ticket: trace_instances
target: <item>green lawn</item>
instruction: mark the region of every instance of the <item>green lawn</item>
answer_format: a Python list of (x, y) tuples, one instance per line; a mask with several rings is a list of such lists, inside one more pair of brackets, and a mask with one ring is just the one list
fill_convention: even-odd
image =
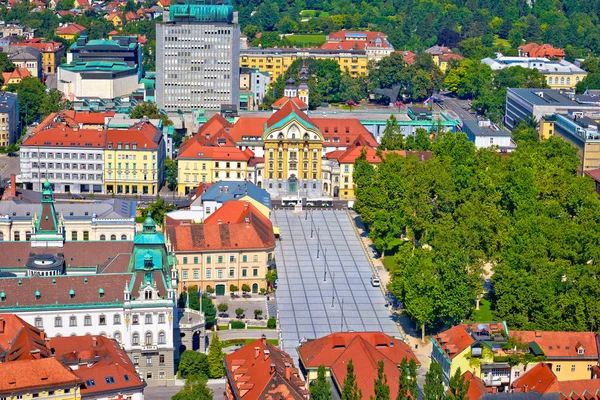
[(229, 330), (229, 325), (218, 325), (218, 330)]
[(267, 327), (255, 326), (248, 326), (247, 329), (261, 330), (266, 329), (267, 329)]
[(386, 270), (390, 271), (394, 264), (394, 258), (396, 258), (392, 255), (387, 255), (382, 261)]
[(303, 46), (312, 46), (316, 47), (320, 46), (326, 42), (326, 35), (289, 35), (285, 37), (293, 44)]
[[(229, 340), (221, 341), (222, 347), (223, 348), (225, 348), (241, 344), (242, 345), (248, 344), (253, 342), (258, 339), (231, 339), (233, 340)], [(275, 346), (279, 346), (279, 343), (277, 339), (267, 339), (267, 343), (268, 343)]]
[(511, 47), (509, 42), (507, 41), (509, 40), (499, 38), (496, 34), (495, 36), (494, 43), (495, 46), (500, 46)]
[(480, 302), (480, 310), (473, 311), (469, 319), (474, 322), (488, 322), (493, 321), (491, 306), (491, 302), (486, 298), (482, 298)]

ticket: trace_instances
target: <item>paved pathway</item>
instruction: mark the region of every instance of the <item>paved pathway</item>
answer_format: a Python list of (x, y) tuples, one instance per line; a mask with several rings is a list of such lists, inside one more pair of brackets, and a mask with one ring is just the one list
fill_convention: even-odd
[(291, 211), (277, 210), (272, 213), (273, 223), (281, 229), (282, 239), (276, 249), (278, 277), (277, 301), (283, 349), (293, 357), (297, 357), (296, 348), (302, 340), (317, 338), (338, 331), (382, 331), (392, 336), (401, 336), (397, 325), (385, 306), (386, 302), (380, 288), (372, 287), (370, 283), (373, 270), (348, 213), (344, 211), (324, 210), (315, 210), (307, 216), (295, 214)]

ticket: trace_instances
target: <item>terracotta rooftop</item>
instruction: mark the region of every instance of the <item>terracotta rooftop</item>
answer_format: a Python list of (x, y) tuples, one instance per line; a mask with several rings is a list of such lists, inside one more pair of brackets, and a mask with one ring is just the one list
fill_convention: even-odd
[[(361, 135), (353, 145), (344, 150), (338, 150), (326, 153), (326, 158), (331, 159), (336, 159), (341, 164), (353, 163), (364, 153), (367, 161), (371, 164), (378, 164), (382, 162), (381, 158), (379, 157), (375, 148), (367, 144), (367, 142)], [(382, 155), (385, 156), (388, 154), (393, 153), (397, 154), (401, 156), (406, 156), (406, 151), (382, 151)]]
[(584, 174), (590, 176), (595, 182), (600, 183), (600, 169), (590, 169), (585, 171), (584, 170)]
[(539, 44), (533, 42), (518, 47), (519, 52), (530, 57), (555, 58), (562, 58), (566, 55), (563, 49), (559, 48), (554, 48), (552, 45), (546, 44), (539, 45)]
[(178, 159), (182, 160), (189, 159), (225, 161), (243, 161), (247, 162), (251, 156), (234, 146), (225, 146), (223, 147), (215, 145), (204, 145), (195, 140), (191, 139), (186, 142), (186, 146), (183, 146), (178, 155)]
[(125, 148), (129, 145), (130, 150), (135, 145), (137, 149), (154, 149), (158, 147), (163, 137), (161, 131), (150, 122), (140, 122), (127, 129), (108, 129), (106, 135), (107, 148), (117, 148), (120, 142)]
[[(548, 359), (566, 357), (578, 357), (585, 359), (589, 357), (596, 359), (598, 358), (598, 351), (594, 332), (562, 332), (540, 331), (509, 331), (509, 337), (518, 337), (528, 343), (535, 342), (541, 347)], [(579, 354), (579, 348), (583, 353)]]
[(260, 339), (246, 345), (225, 357), (226, 372), (228, 383), (238, 398), (249, 400), (261, 399), (278, 400), (306, 399), (308, 395), (305, 382), (299, 377), (298, 370), (294, 367), (292, 358), (286, 353), (274, 346)]
[(450, 359), (452, 359), (466, 349), (473, 343), (475, 342), (467, 330), (466, 325), (457, 325), (437, 335), (432, 337), (436, 341), (439, 346)]
[(558, 378), (554, 374), (546, 363), (542, 362), (526, 372), (526, 373), (511, 384), (511, 388), (516, 392), (521, 392), (529, 390), (537, 392), (542, 394), (558, 392), (559, 390)]
[(32, 136), (23, 143), (23, 146), (44, 146), (67, 147), (78, 147), (103, 148), (106, 140), (106, 134), (103, 130), (93, 129), (79, 129), (76, 131), (66, 127), (55, 127), (42, 130)]
[(17, 316), (12, 314), (0, 314), (0, 363), (21, 360), (31, 360), (49, 357), (50, 353), (45, 344), (45, 335), (42, 331), (26, 322)]
[(65, 48), (62, 43), (53, 41), (45, 41), (41, 38), (34, 38), (32, 39), (23, 41), (19, 43), (11, 44), (11, 46), (24, 46), (33, 47), (43, 52), (56, 52)]
[(56, 34), (59, 35), (75, 35), (86, 31), (85, 27), (76, 23), (68, 23), (60, 27), (59, 26), (56, 30)]
[(374, 393), (374, 380), (377, 375), (377, 364), (381, 359), (384, 363), (384, 371), (387, 377), (390, 388), (390, 398), (396, 398), (398, 391), (400, 375), (398, 366), (404, 359), (409, 360), (414, 359), (419, 365), (419, 362), (406, 343), (380, 332), (354, 332), (350, 333), (335, 333), (302, 344), (298, 350), (300, 361), (305, 368), (315, 369), (322, 365), (331, 370), (332, 376), (341, 388), (347, 373), (347, 363), (351, 359), (354, 365), (358, 385), (362, 390), (363, 398), (370, 398)]
[(54, 358), (45, 358), (37, 360), (28, 360), (0, 363), (0, 394), (20, 392), (26, 392), (34, 389), (38, 391), (59, 387), (69, 386), (73, 387), (81, 383), (81, 379), (68, 368), (62, 365), (59, 361)]
[(52, 338), (48, 343), (48, 347), (53, 349), (55, 358), (68, 366), (79, 366), (74, 371), (84, 382), (81, 391), (82, 397), (91, 396), (97, 393), (116, 392), (138, 389), (142, 389), (147, 385), (139, 377), (132, 363), (126, 353), (122, 350), (117, 342), (104, 336), (91, 336), (60, 337)]
[(251, 203), (242, 201), (228, 201), (205, 220), (203, 224), (196, 224), (168, 226), (166, 230), (166, 235), (174, 246), (175, 251), (188, 251), (234, 249), (259, 249), (272, 248), (275, 244), (272, 226), (271, 222)]
[(479, 378), (473, 375), (472, 371), (467, 371), (462, 375), (465, 383), (470, 385), (466, 397), (470, 400), (479, 400), (483, 395), (487, 393), (486, 387), (483, 381)]
[(30, 77), (31, 75), (28, 69), (24, 68), (17, 67), (11, 72), (6, 72), (2, 73), (4, 80), (4, 81), (7, 85), (11, 79), (24, 79), (22, 78)]
[(298, 108), (302, 110), (306, 110), (308, 107), (308, 105), (298, 97), (290, 98), (286, 97), (282, 97), (274, 102), (271, 107), (274, 109), (279, 109), (285, 105), (286, 103), (290, 101), (294, 103)]

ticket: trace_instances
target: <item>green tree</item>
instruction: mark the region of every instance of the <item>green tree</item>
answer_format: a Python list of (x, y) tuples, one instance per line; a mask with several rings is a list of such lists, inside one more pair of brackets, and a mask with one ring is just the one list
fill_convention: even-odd
[(190, 350), (185, 350), (181, 355), (180, 361), (178, 367), (178, 374), (181, 378), (185, 379), (191, 376), (201, 376), (205, 378), (208, 378), (210, 374), (208, 360), (208, 358), (205, 354)]
[(242, 288), (241, 288), (243, 293), (246, 294), (244, 293), (249, 293), (251, 290), (250, 286), (247, 284), (242, 284)]
[(274, 269), (272, 269), (267, 271), (265, 278), (269, 287), (273, 287), (274, 284), (277, 279), (277, 271)]
[(584, 92), (589, 89), (600, 89), (600, 72), (595, 72), (589, 74), (576, 84), (576, 93), (580, 94)]
[(356, 380), (356, 376), (354, 371), (354, 367), (351, 358), (347, 364), (347, 372), (342, 389), (341, 400), (362, 400), (362, 390), (358, 386), (358, 384)]
[(183, 388), (176, 394), (172, 398), (172, 400), (213, 400), (213, 392), (208, 388), (206, 384), (207, 382), (206, 378), (199, 376), (189, 376)]
[(222, 350), (222, 346), (218, 336), (217, 332), (213, 332), (210, 345), (209, 346), (208, 357), (210, 378), (222, 378), (225, 374), (225, 370), (223, 362), (225, 355)]
[(404, 136), (395, 116), (391, 115), (389, 119), (387, 120), (385, 129), (384, 129), (379, 148), (383, 150), (400, 150), (404, 148)]
[(142, 209), (142, 216), (146, 216), (149, 212), (151, 216), (155, 223), (162, 226), (164, 224), (165, 216), (167, 213), (176, 209), (175, 205), (165, 202), (163, 198), (157, 195), (156, 201), (151, 203), (144, 209)]
[(231, 284), (230, 287), (230, 292), (237, 292), (239, 291), (239, 287), (233, 284)]
[(425, 400), (443, 400), (445, 392), (443, 380), (443, 372), (442, 367), (440, 363), (436, 361), (432, 361), (429, 369), (426, 374), (424, 388), (423, 388)]
[(379, 360), (378, 364), (377, 373), (377, 378), (374, 379), (374, 396), (370, 396), (372, 400), (390, 400), (390, 390), (384, 370), (384, 360)]
[(324, 365), (319, 365), (317, 373), (317, 378), (311, 383), (310, 388), (310, 395), (311, 399), (318, 400), (330, 400), (333, 398), (329, 382), (327, 380), (326, 375), (326, 371)]
[(219, 303), (217, 307), (218, 311), (221, 313), (225, 313), (227, 312), (229, 308), (227, 304), (225, 303)]
[(400, 373), (398, 394), (396, 400), (407, 400), (411, 398), (411, 395), (414, 396), (414, 393), (410, 391), (410, 378), (408, 370), (408, 364), (406, 358), (403, 358), (401, 362), (399, 367)]
[(513, 139), (517, 144), (522, 145), (520, 144), (535, 142), (535, 143), (539, 142), (539, 136), (538, 131), (534, 128), (531, 127), (525, 122), (522, 121), (516, 124), (511, 134)]
[(263, 313), (262, 309), (255, 309), (254, 312), (255, 319), (259, 319), (259, 318)]
[(0, 72), (10, 72), (14, 71), (15, 67), (15, 66), (11, 59), (9, 58), (7, 53), (0, 53)]
[(173, 191), (177, 188), (178, 180), (178, 174), (177, 161), (170, 158), (165, 158), (164, 164), (166, 179), (169, 190)]
[(172, 125), (172, 122), (165, 113), (161, 112), (156, 104), (157, 103), (146, 102), (142, 102), (133, 107), (130, 112), (130, 117), (134, 119), (140, 119), (144, 117), (151, 119), (161, 119), (163, 126), (168, 126)]
[(240, 318), (244, 315), (245, 311), (243, 308), (237, 308), (235, 311), (236, 316), (239, 318)]
[(243, 29), (243, 33), (247, 36), (248, 40), (253, 40), (260, 31), (260, 29), (258, 26), (249, 24)]
[(449, 392), (447, 396), (450, 400), (468, 400), (467, 393), (469, 388), (470, 382), (465, 382), (465, 379), (461, 372), (461, 368), (458, 368), (453, 375), (450, 380), (449, 385)]
[[(208, 329), (213, 326), (216, 320), (216, 309), (214, 305), (212, 300), (207, 296), (203, 294), (201, 297), (202, 301), (202, 310), (205, 315), (206, 325)], [(207, 287), (207, 292), (209, 292), (209, 287)]]

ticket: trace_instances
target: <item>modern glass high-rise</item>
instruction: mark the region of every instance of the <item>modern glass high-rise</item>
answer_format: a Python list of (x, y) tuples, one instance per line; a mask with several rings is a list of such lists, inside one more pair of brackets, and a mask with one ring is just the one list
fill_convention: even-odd
[(240, 31), (236, 14), (233, 10), (230, 0), (177, 0), (171, 2), (168, 20), (156, 26), (156, 99), (159, 107), (168, 112), (191, 111), (196, 109), (219, 110), (223, 104), (238, 106), (239, 100), (239, 61)]

